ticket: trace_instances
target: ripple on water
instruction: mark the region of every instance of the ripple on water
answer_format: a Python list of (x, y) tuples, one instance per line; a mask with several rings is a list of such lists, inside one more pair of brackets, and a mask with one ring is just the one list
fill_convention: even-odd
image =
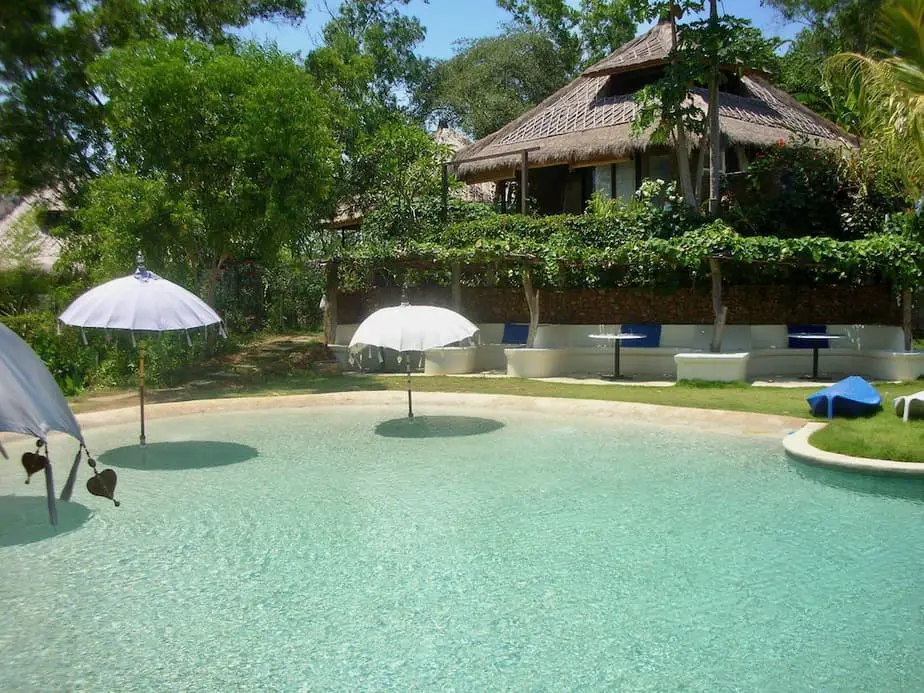
[[(465, 410), (441, 411), (437, 435), (384, 435), (382, 426), (402, 432), (392, 410), (342, 407), (219, 414), (150, 422), (148, 463), (136, 455), (134, 426), (92, 430), (88, 436), (102, 463), (119, 468), (120, 509), (77, 488), (74, 526), (63, 532), (48, 532), (42, 497), (0, 497), (0, 529), (19, 518), (38, 532), (32, 542), (0, 542), (0, 604), (8, 615), (0, 629), (0, 690), (564, 690), (699, 691), (920, 690), (924, 681), (921, 567), (924, 556), (924, 510), (920, 484), (843, 475), (787, 462), (777, 440), (699, 434), (632, 423), (498, 412), (482, 419)], [(0, 484), (22, 482), (15, 465), (2, 465)]]

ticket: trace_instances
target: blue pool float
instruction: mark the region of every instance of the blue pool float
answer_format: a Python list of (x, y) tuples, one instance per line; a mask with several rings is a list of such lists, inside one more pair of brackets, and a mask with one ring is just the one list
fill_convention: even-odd
[(830, 420), (836, 414), (843, 416), (860, 416), (874, 412), (881, 408), (881, 395), (865, 379), (859, 376), (849, 376), (830, 386), (811, 395), (806, 398), (810, 406), (811, 411), (814, 416), (826, 415)]

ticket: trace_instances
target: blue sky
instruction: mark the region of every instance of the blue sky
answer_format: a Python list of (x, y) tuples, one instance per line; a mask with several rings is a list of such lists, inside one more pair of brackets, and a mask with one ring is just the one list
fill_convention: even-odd
[[(418, 17), (427, 30), (427, 37), (418, 52), (425, 57), (448, 58), (454, 54), (453, 43), (461, 38), (475, 38), (497, 34), (501, 24), (509, 19), (509, 15), (497, 7), (495, 0), (430, 0), (429, 4), (421, 0), (412, 0), (405, 11)], [(273, 41), (284, 51), (307, 53), (320, 43), (320, 30), (330, 17), (323, 0), (310, 0), (307, 18), (297, 27), (281, 24), (258, 22), (239, 32), (242, 36), (262, 42)], [(767, 34), (786, 39), (792, 38), (800, 26), (783, 22), (774, 11), (761, 5), (760, 0), (720, 0), (719, 11), (731, 13), (750, 19)], [(338, 4), (336, 0), (327, 0), (327, 4), (334, 9)]]

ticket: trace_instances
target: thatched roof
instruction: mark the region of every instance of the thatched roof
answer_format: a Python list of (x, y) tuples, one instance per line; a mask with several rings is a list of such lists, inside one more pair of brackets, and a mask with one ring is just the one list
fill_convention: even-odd
[[(492, 157), (475, 162), (458, 164), (455, 168), (458, 178), (469, 183), (513, 177), (520, 159), (518, 152), (525, 148), (539, 147), (528, 156), (531, 166), (584, 165), (626, 157), (634, 150), (644, 150), (650, 142), (650, 133), (634, 136), (630, 127), (638, 109), (632, 94), (607, 95), (610, 81), (620, 75), (664, 64), (670, 49), (670, 26), (663, 22), (627, 44), (511, 123), (457, 153), (455, 160), (460, 161), (477, 157)], [(818, 146), (856, 146), (855, 140), (834, 124), (818, 115), (756, 73), (740, 77), (741, 95), (721, 92), (719, 103), (721, 132), (729, 143), (747, 145), (768, 145), (780, 141), (806, 143)], [(707, 96), (703, 90), (693, 90), (690, 95), (694, 103), (705, 113)]]
[[(51, 271), (61, 252), (61, 241), (48, 233), (46, 229), (40, 227), (19, 229), (18, 225), (25, 223), (30, 213), (39, 207), (54, 211), (62, 211), (64, 207), (59, 196), (53, 191), (45, 189), (24, 197), (7, 198), (0, 196), (0, 269), (8, 269), (19, 265), (34, 266), (42, 270)], [(14, 248), (24, 255), (18, 258)]]

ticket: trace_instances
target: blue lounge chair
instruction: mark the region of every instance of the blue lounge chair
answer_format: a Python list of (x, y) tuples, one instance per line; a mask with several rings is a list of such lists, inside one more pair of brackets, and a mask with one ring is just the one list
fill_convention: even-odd
[(811, 395), (806, 398), (810, 406), (811, 411), (814, 416), (826, 415), (830, 420), (836, 414), (843, 416), (860, 416), (874, 412), (881, 407), (881, 396), (866, 380), (858, 376), (849, 376), (826, 388)]

